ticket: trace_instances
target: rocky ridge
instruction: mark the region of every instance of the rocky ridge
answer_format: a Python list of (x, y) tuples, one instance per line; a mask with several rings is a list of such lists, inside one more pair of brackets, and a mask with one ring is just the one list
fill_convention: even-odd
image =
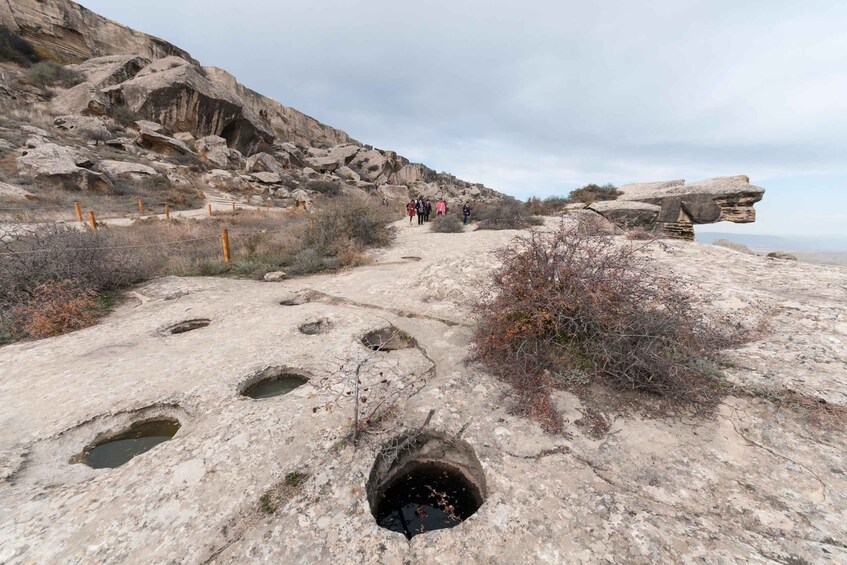
[[(364, 192), (393, 200), (406, 200), (413, 194), (463, 199), (497, 199), (500, 193), (412, 162), (396, 153), (361, 144), (343, 132), (243, 86), (229, 72), (213, 67), (203, 67), (186, 52), (162, 40), (122, 26), (67, 0), (26, 1), (0, 5), (0, 23), (21, 35), (53, 59), (77, 63), (69, 66), (85, 80), (72, 88), (53, 88), (48, 97), (38, 92), (28, 92), (20, 73), (11, 68), (0, 76), (0, 93), (7, 94), (4, 102), (49, 103), (47, 112), (55, 118), (60, 137), (44, 149), (28, 148), (18, 161), (23, 175), (71, 188), (105, 190), (109, 182), (93, 184), (69, 153), (81, 151), (91, 153), (88, 146), (102, 139), (107, 146), (127, 152), (126, 159), (173, 165), (174, 157), (197, 156), (205, 165), (205, 175), (183, 168), (179, 174), (201, 189), (204, 185), (227, 191), (249, 191), (247, 198), (286, 206), (292, 190), (303, 190), (312, 181), (342, 183), (348, 192)], [(65, 124), (82, 117), (90, 118), (74, 132), (79, 139), (67, 139)], [(116, 123), (119, 114), (139, 117), (122, 132)], [(40, 163), (53, 156), (51, 167), (34, 168), (28, 164), (37, 157)]]

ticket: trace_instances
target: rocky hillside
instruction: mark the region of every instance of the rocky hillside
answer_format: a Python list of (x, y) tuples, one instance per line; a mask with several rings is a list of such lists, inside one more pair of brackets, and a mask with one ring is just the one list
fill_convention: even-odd
[[(10, 64), (0, 68), (0, 107), (18, 118), (2, 124), (8, 146), (25, 141), (17, 160), (17, 172), (7, 162), (6, 171), (12, 177), (20, 175), (39, 186), (45, 184), (66, 188), (107, 190), (121, 176), (158, 175), (175, 184), (245, 193), (248, 201), (278, 205), (307, 202), (316, 190), (331, 182), (347, 192), (361, 191), (399, 201), (414, 194), (483, 200), (500, 198), (500, 193), (412, 162), (394, 152), (363, 145), (345, 133), (241, 85), (229, 72), (213, 67), (203, 67), (185, 51), (165, 41), (112, 22), (75, 3), (64, 0), (26, 0), (0, 4), (0, 24), (31, 43), (42, 60), (62, 62), (78, 79), (72, 84), (55, 84), (39, 90), (28, 79), (26, 70)], [(126, 163), (120, 167), (102, 166), (104, 160)], [(40, 125), (35, 134), (20, 127)]]

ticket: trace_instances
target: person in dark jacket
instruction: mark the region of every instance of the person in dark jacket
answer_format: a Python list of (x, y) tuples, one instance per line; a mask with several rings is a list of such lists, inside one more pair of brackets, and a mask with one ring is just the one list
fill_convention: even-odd
[(430, 219), (430, 215), (432, 211), (432, 205), (429, 199), (427, 199), (425, 203), (425, 212), (424, 219), (427, 223)]
[(467, 202), (463, 206), (462, 210), (463, 220), (463, 224), (466, 225), (468, 224), (470, 216), (471, 216), (471, 208)]
[(418, 198), (416, 204), (416, 208), (418, 220), (418, 225), (424, 225), (424, 219), (426, 206), (423, 198)]

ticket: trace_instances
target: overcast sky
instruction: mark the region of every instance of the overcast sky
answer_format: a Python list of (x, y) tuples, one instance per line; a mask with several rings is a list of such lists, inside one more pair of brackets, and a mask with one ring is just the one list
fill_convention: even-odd
[(251, 0), (82, 0), (84, 5), (106, 16), (179, 45), (203, 63), (228, 69), (244, 84), (349, 133), (354, 138), (522, 198), (560, 194), (587, 183), (623, 183), (683, 178), (692, 181), (714, 176), (745, 174), (768, 190), (753, 226), (715, 225), (712, 230), (829, 237), (847, 236), (847, 1), (752, 0), (568, 1), (437, 0), (420, 2), (328, 0), (269, 1)]

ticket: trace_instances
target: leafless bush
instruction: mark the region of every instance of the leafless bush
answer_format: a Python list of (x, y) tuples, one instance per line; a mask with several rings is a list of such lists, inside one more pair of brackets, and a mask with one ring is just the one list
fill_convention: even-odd
[(394, 412), (399, 405), (416, 395), (425, 387), (428, 377), (434, 366), (424, 373), (405, 373), (397, 361), (385, 358), (381, 355), (382, 349), (390, 350), (392, 341), (413, 339), (402, 331), (395, 329), (393, 333), (382, 336), (380, 342), (356, 354), (352, 354), (343, 359), (339, 359), (339, 368), (337, 372), (321, 380), (317, 386), (334, 396), (332, 400), (324, 405), (323, 409), (329, 411), (349, 403), (348, 409), (352, 412), (349, 439), (355, 446), (362, 434), (378, 429)]
[(601, 186), (594, 184), (590, 184), (570, 192), (568, 199), (572, 202), (583, 202), (589, 204), (596, 201), (613, 200), (617, 199), (619, 194), (617, 189), (613, 184), (608, 184)]
[(461, 219), (455, 214), (448, 214), (443, 216), (436, 216), (431, 225), (431, 231), (438, 233), (461, 233), (465, 230)]
[(719, 380), (716, 358), (719, 349), (730, 344), (730, 339), (711, 328), (693, 308), (680, 279), (659, 269), (644, 252), (644, 244), (616, 244), (614, 238), (563, 225), (553, 234), (531, 233), (500, 253), (503, 266), (492, 278), (490, 292), (478, 307), (478, 323), (473, 344), (475, 355), (494, 373), (508, 380), (517, 388), (520, 398), (519, 409), (529, 413), (549, 413), (551, 408), (544, 402), (550, 387), (556, 385), (556, 375), (583, 372), (616, 388), (649, 392), (680, 403), (708, 403), (716, 396)]
[[(68, 309), (77, 308), (91, 298), (93, 293), (115, 290), (145, 279), (152, 275), (151, 265), (142, 257), (131, 253), (124, 249), (114, 249), (114, 244), (107, 235), (101, 232), (86, 232), (60, 225), (45, 224), (36, 228), (23, 231), (19, 230), (14, 234), (0, 233), (0, 324), (7, 334), (28, 335), (32, 327), (73, 329), (72, 324), (64, 324), (55, 317), (64, 307)], [(48, 329), (31, 335), (52, 335)], [(51, 325), (52, 318), (57, 325)]]
[(566, 205), (572, 202), (570, 199), (561, 197), (551, 196), (544, 199), (533, 197), (528, 200), (526, 206), (530, 213), (534, 215), (550, 216), (558, 213), (565, 209)]
[(530, 226), (543, 224), (543, 219), (531, 215), (526, 206), (514, 198), (506, 197), (497, 201), (484, 203), (476, 203), (472, 208), (472, 219), (478, 223), (479, 229), (486, 230), (523, 229)]
[(332, 251), (351, 242), (362, 247), (385, 247), (391, 244), (396, 236), (395, 229), (389, 225), (393, 219), (376, 200), (369, 198), (365, 199), (352, 197), (346, 197), (328, 203), (315, 213), (306, 236), (307, 245), (319, 250)]

